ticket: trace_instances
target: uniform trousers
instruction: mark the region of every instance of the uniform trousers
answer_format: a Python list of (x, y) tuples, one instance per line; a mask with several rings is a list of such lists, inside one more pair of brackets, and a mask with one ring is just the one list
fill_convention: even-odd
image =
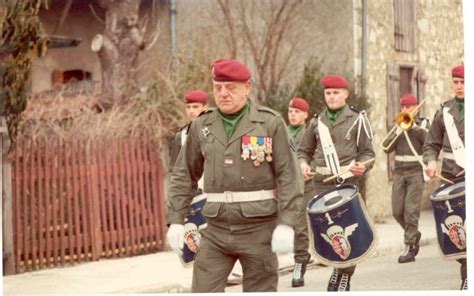
[(301, 214), (298, 216), (296, 225), (295, 226), (294, 251), (294, 261), (297, 263), (302, 263), (307, 262), (310, 257), (310, 255), (308, 251), (309, 247), (308, 228), (308, 220), (306, 212), (307, 205), (311, 199), (315, 194), (315, 188), (312, 180), (305, 181), (304, 194), (304, 207), (301, 211)]
[(218, 223), (208, 218), (208, 226), (201, 231), (202, 237), (200, 247), (196, 257), (193, 269), (192, 292), (224, 292), (228, 277), (238, 259), (243, 269), (243, 292), (276, 292), (278, 284), (278, 260), (277, 255), (271, 251), (271, 240), (273, 231), (276, 226), (276, 218), (271, 220), (258, 223), (249, 222), (246, 226), (237, 228), (230, 224), (221, 222), (232, 213), (223, 206), (220, 211)]
[(401, 226), (404, 230), (404, 243), (407, 245), (412, 245), (416, 243), (416, 238), (418, 230), (418, 223), (420, 215), (421, 200), (422, 198), (424, 185), (423, 174), (421, 168), (415, 168), (402, 172), (395, 170), (394, 179), (392, 189), (392, 194), (391, 198), (392, 204), (392, 214), (395, 219)]

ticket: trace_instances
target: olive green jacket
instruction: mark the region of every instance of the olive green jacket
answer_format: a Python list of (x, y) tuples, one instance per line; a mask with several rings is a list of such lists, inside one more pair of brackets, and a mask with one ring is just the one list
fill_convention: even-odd
[(175, 134), (173, 138), (170, 142), (170, 149), (169, 153), (170, 159), (169, 171), (171, 172), (172, 171), (175, 164), (178, 156), (181, 149), (181, 143), (182, 133), (184, 129), (187, 129), (188, 125), (187, 125), (181, 129)]
[[(373, 147), (372, 142), (365, 133), (363, 127), (360, 133), (359, 145), (357, 146), (357, 141), (358, 125), (352, 126), (359, 116), (359, 112), (345, 105), (343, 110), (336, 120), (332, 127), (326, 115), (326, 108), (320, 113), (314, 116), (305, 130), (303, 138), (299, 146), (297, 155), (300, 162), (305, 162), (309, 164), (314, 157), (315, 167), (326, 167), (323, 151), (317, 126), (319, 117), (324, 124), (328, 127), (334, 143), (339, 160), (341, 166), (348, 165), (354, 159), (361, 162), (373, 158), (375, 154)], [(317, 174), (314, 181), (320, 181), (326, 177)], [(366, 165), (367, 171), (373, 167), (373, 162)], [(353, 129), (347, 134), (351, 126)], [(368, 127), (368, 122), (365, 123)]]
[[(252, 219), (269, 216), (276, 217), (278, 223), (292, 226), (303, 204), (303, 179), (297, 163), (294, 146), (289, 138), (286, 125), (280, 115), (271, 109), (264, 107), (257, 106), (250, 102), (249, 108), (240, 121), (229, 141), (224, 130), (223, 122), (217, 111), (210, 111), (194, 120), (189, 129), (187, 140), (179, 155), (171, 177), (168, 195), (168, 223), (182, 224), (198, 182), (204, 172), (204, 193), (222, 193), (226, 191), (251, 191), (276, 189), (277, 200), (273, 199), (253, 202), (227, 204), (227, 212), (238, 212), (242, 217), (237, 221), (228, 220), (230, 224), (246, 224), (245, 218)], [(264, 161), (256, 167), (251, 159), (244, 160), (241, 156), (242, 152), (242, 135), (272, 137), (272, 162)], [(218, 216), (222, 203), (206, 203), (203, 213), (208, 219)]]
[[(427, 136), (429, 127), (429, 123), (428, 119), (416, 117), (415, 119), (415, 123), (407, 132), (414, 149), (421, 158), (423, 155), (423, 145)], [(413, 154), (411, 149), (403, 133), (401, 133), (388, 149), (389, 150), (384, 150), (387, 154), (395, 151), (395, 155), (400, 156), (412, 156)], [(399, 172), (403, 172), (409, 170), (413, 170), (422, 169), (421, 165), (418, 161), (403, 162), (395, 160), (395, 171)], [(389, 136), (383, 143), (386, 148), (393, 140), (397, 133), (392, 132)]]
[[(438, 160), (441, 149), (445, 152), (452, 153), (452, 150), (447, 133), (444, 121), (443, 110), (442, 110), (445, 106), (450, 108), (449, 113), (453, 115), (454, 122), (459, 134), (459, 136), (465, 145), (464, 132), (464, 119), (461, 115), (454, 99), (450, 99), (441, 105), (441, 109), (436, 112), (425, 143), (423, 147), (423, 160), (426, 165), (429, 161)], [(464, 169), (457, 165), (454, 160), (444, 158), (442, 164), (442, 174), (456, 175)]]

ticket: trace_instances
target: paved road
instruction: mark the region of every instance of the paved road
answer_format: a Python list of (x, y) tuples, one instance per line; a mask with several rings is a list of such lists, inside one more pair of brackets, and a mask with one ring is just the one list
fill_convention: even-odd
[[(435, 244), (422, 248), (415, 262), (403, 264), (397, 263), (398, 254), (392, 254), (368, 259), (359, 265), (351, 282), (351, 291), (415, 291), (426, 290), (430, 291), (435, 290), (458, 290), (460, 286), (459, 269), (460, 264), (455, 261), (448, 261), (441, 259)], [(317, 266), (307, 271), (305, 278), (306, 286), (299, 288), (291, 288), (291, 273), (281, 276), (279, 283), (279, 291), (284, 292), (294, 292), (325, 291), (328, 278), (333, 270), (328, 267)], [(242, 292), (241, 285), (226, 287), (226, 292)]]

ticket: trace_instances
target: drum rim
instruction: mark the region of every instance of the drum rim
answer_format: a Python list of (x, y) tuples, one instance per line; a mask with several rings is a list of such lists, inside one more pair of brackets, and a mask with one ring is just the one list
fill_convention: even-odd
[[(350, 184), (340, 184), (333, 187), (327, 189), (321, 192), (313, 197), (308, 204), (307, 208), (307, 212), (311, 214), (320, 214), (328, 212), (334, 209), (347, 203), (359, 194), (360, 194), (359, 189), (356, 185)], [(353, 188), (355, 189), (354, 193), (350, 196), (351, 198), (341, 203), (336, 203), (330, 206), (329, 206), (323, 210), (311, 210), (311, 208), (319, 199), (328, 194), (328, 193), (337, 190), (344, 189), (346, 188)]]
[[(446, 183), (441, 185), (435, 190), (433, 192), (430, 196), (430, 200), (435, 201), (442, 201), (447, 200), (465, 195), (465, 182), (464, 178), (460, 179), (456, 179), (454, 184), (448, 184)], [(454, 186), (458, 185), (463, 182), (464, 182), (464, 190), (461, 192), (451, 195), (446, 194), (440, 195), (439, 196), (436, 194), (452, 186)]]

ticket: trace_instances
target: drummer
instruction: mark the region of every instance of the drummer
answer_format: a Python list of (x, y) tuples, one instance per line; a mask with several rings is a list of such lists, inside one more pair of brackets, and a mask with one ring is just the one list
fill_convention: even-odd
[[(375, 155), (372, 143), (372, 133), (369, 122), (364, 111), (359, 111), (345, 103), (349, 96), (348, 82), (344, 77), (337, 75), (327, 75), (321, 81), (324, 91), (324, 96), (327, 107), (313, 118), (308, 125), (297, 152), (303, 177), (307, 180), (313, 177), (309, 163), (314, 159), (316, 167), (314, 179), (315, 189), (315, 195), (338, 184), (349, 184), (358, 185), (360, 177), (373, 167), (373, 163), (362, 164), (362, 162), (372, 159)], [(334, 269), (327, 286), (327, 291), (350, 291), (350, 280), (355, 270), (355, 266), (342, 269)], [(329, 182), (324, 183), (323, 180), (338, 173), (345, 173)]]
[[(433, 121), (423, 148), (423, 160), (427, 165), (426, 172), (429, 177), (434, 178), (438, 176), (437, 162), (441, 149), (443, 152), (443, 159), (442, 163), (441, 176), (451, 180), (463, 174), (465, 168), (464, 147), (464, 66), (460, 65), (452, 68), (452, 77), (451, 81), (454, 94), (453, 98), (442, 103), (440, 108), (435, 115)], [(461, 265), (461, 290), (467, 289), (467, 259), (458, 259)]]

